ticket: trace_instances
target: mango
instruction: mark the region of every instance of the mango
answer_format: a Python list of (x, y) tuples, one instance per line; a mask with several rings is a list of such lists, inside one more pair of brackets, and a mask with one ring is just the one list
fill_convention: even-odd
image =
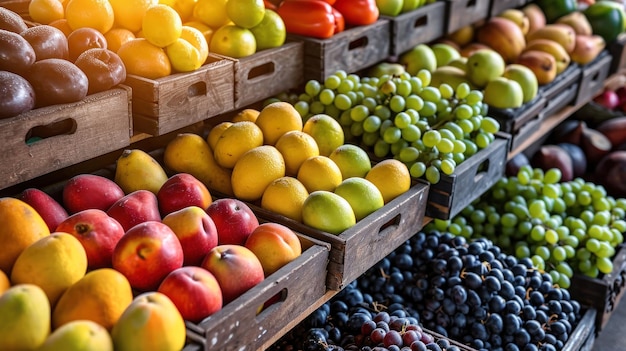
[(113, 351), (113, 343), (109, 332), (102, 326), (92, 321), (86, 320), (78, 320), (66, 324), (52, 332), (41, 347), (36, 351), (55, 351), (59, 350), (70, 351)]
[(162, 185), (167, 181), (168, 177), (161, 165), (149, 154), (142, 150), (138, 149), (128, 149), (123, 151), (121, 155), (116, 162), (116, 168), (114, 181), (121, 187), (125, 194), (128, 194), (138, 190), (146, 190), (150, 191), (156, 195)]
[(133, 300), (132, 290), (126, 277), (116, 270), (109, 268), (102, 268), (91, 271), (67, 290), (62, 295), (52, 313), (52, 324), (54, 328), (58, 328), (72, 321), (79, 320), (90, 320), (97, 323), (110, 330)]
[(0, 225), (0, 228), (0, 260), (0, 269), (8, 275), (10, 274), (15, 261), (24, 249), (41, 238), (50, 234), (50, 232), (46, 223), (33, 207), (21, 200), (8, 197), (0, 198)]
[(48, 297), (51, 306), (54, 306), (64, 291), (83, 277), (87, 270), (87, 255), (80, 241), (69, 233), (56, 232), (39, 240), (28, 247), (22, 252), (14, 264), (11, 276), (11, 284), (35, 284), (42, 288)]
[(35, 350), (43, 344), (50, 333), (50, 305), (47, 297), (42, 288), (32, 284), (20, 284), (9, 288), (5, 293), (0, 296), (0, 336), (0, 350), (7, 351), (20, 351)]

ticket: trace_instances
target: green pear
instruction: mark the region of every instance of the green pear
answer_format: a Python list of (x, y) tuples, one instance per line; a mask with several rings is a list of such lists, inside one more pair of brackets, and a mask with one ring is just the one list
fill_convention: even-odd
[(464, 71), (465, 72), (467, 72), (467, 57), (466, 57), (460, 56), (462, 57), (459, 57), (450, 61), (447, 65), (448, 66), (450, 66), (458, 68)]
[(487, 83), (497, 77), (500, 77), (504, 72), (506, 64), (501, 55), (492, 49), (480, 49), (469, 55), (467, 62), (467, 75), (470, 81), (479, 88), (486, 87)]
[(523, 105), (523, 92), (522, 88), (518, 82), (504, 77), (498, 77), (488, 82), (484, 90), (483, 102), (485, 102), (488, 106), (502, 109), (511, 108), (517, 108)]
[(59, 350), (70, 351), (113, 351), (113, 343), (110, 334), (104, 327), (97, 323), (89, 320), (76, 320), (63, 325), (52, 332), (41, 347), (36, 351), (55, 351)]
[(398, 76), (405, 72), (404, 66), (398, 63), (381, 62), (371, 67), (368, 71), (368, 76), (373, 77), (382, 77), (383, 75)]
[(0, 338), (0, 350), (35, 350), (43, 344), (50, 333), (51, 328), (50, 323), (51, 308), (46, 293), (38, 286), (31, 284), (19, 284), (13, 286), (0, 296)]
[(425, 44), (419, 44), (411, 49), (401, 54), (399, 58), (399, 63), (403, 64), (407, 72), (413, 76), (417, 74), (421, 69), (425, 69), (431, 72), (437, 68), (437, 59), (431, 47)]
[(123, 151), (121, 155), (116, 162), (116, 168), (114, 181), (121, 187), (125, 194), (128, 194), (138, 190), (147, 190), (152, 192), (156, 195), (163, 184), (169, 178), (162, 167), (151, 155), (140, 149), (128, 149)]
[(523, 93), (523, 103), (528, 102), (535, 98), (538, 92), (538, 83), (537, 78), (532, 70), (529, 68), (520, 64), (510, 64), (506, 66), (506, 67), (504, 72), (502, 76), (506, 78), (511, 79), (519, 83), (522, 89)]
[(447, 65), (451, 61), (460, 57), (461, 56), (458, 50), (452, 46), (448, 44), (444, 43), (436, 43), (431, 46), (436, 58), (437, 63), (437, 67), (441, 67)]

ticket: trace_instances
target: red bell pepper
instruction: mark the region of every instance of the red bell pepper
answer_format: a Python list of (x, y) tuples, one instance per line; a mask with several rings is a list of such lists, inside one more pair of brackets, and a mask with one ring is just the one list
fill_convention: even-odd
[(321, 0), (286, 0), (278, 8), (277, 12), (282, 18), (288, 33), (324, 39), (331, 37), (336, 32), (337, 22), (332, 6), (328, 2)]
[(335, 29), (334, 34), (341, 32), (345, 29), (345, 21), (343, 16), (338, 10), (333, 7), (332, 9), (335, 20)]
[(379, 17), (379, 11), (375, 0), (336, 0), (334, 6), (343, 16), (346, 24), (351, 26), (368, 25), (377, 21)]

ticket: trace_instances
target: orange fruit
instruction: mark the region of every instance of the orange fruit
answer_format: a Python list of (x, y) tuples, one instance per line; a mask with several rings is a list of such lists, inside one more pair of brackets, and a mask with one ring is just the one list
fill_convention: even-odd
[(261, 207), (299, 222), (302, 220), (302, 206), (309, 194), (305, 186), (297, 179), (293, 177), (285, 176), (275, 180), (268, 185), (263, 194), (261, 200)]
[(221, 27), (213, 33), (209, 47), (210, 51), (218, 54), (235, 58), (239, 58), (249, 56), (256, 52), (256, 40), (252, 32), (248, 29), (231, 24), (229, 24)]
[(33, 21), (42, 24), (48, 24), (56, 20), (61, 19), (65, 17), (65, 13), (62, 1), (56, 0), (31, 0), (28, 6), (28, 12)]
[(226, 12), (231, 21), (238, 26), (248, 29), (260, 24), (265, 14), (265, 6), (263, 0), (229, 0), (226, 4)]
[(194, 8), (198, 1), (199, 0), (174, 0), (172, 7), (178, 12), (183, 22), (188, 21), (193, 17), (193, 12)]
[(219, 28), (229, 23), (230, 21), (226, 12), (226, 4), (228, 0), (198, 0), (193, 9), (193, 18), (204, 23), (213, 29)]
[(157, 0), (109, 0), (113, 9), (115, 17), (115, 24), (119, 27), (127, 29), (134, 33), (140, 30), (142, 26), (142, 20), (144, 15), (149, 8), (159, 3)]
[(166, 5), (159, 4), (149, 8), (143, 17), (142, 28), (143, 36), (152, 44), (162, 48), (174, 43), (180, 38), (182, 31), (182, 20), (176, 11), (172, 8)]
[(60, 30), (64, 33), (67, 38), (72, 31), (72, 30), (67, 21), (67, 19), (63, 18), (50, 22), (49, 25), (56, 28)]
[(3, 272), (5, 271), (0, 270), (0, 295), (10, 288), (11, 286), (10, 280), (9, 279), (6, 273)]
[(107, 48), (112, 51), (115, 52), (125, 43), (135, 38), (135, 34), (129, 30), (124, 28), (114, 28), (105, 33), (104, 35), (107, 42)]
[(113, 27), (114, 21), (114, 13), (111, 4), (108, 0), (69, 0), (65, 10), (65, 17), (68, 21), (68, 25), (74, 30), (84, 27), (91, 27), (103, 33), (105, 33)]
[(157, 79), (171, 74), (171, 64), (164, 50), (152, 44), (144, 38), (137, 38), (127, 42), (120, 47), (117, 53), (124, 63), (128, 74), (132, 74), (151, 79)]

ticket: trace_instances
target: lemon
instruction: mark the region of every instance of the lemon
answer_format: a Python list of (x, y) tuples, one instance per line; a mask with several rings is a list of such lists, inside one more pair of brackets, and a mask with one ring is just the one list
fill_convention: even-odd
[(178, 12), (183, 22), (187, 21), (192, 18), (194, 9), (196, 4), (197, 4), (198, 0), (174, 0), (172, 5), (169, 5), (172, 7)]
[(336, 148), (344, 144), (344, 139), (345, 139), (343, 130), (339, 122), (329, 115), (323, 114), (318, 114), (310, 117), (304, 124), (302, 130), (313, 137), (316, 141), (319, 147), (320, 155), (327, 156)]
[(257, 45), (257, 51), (283, 46), (286, 39), (286, 28), (283, 20), (276, 12), (266, 8), (265, 15), (260, 23), (250, 29), (255, 37)]
[(229, 18), (237, 25), (244, 28), (251, 28), (259, 24), (263, 20), (265, 13), (265, 6), (263, 0), (229, 0), (226, 4), (226, 12)]
[(270, 145), (275, 145), (279, 138), (284, 134), (290, 131), (296, 130), (301, 131), (303, 127), (302, 118), (293, 105), (287, 102), (279, 101), (271, 103), (263, 108), (256, 120), (256, 124), (260, 127), (263, 132), (264, 138), (264, 143)]
[(349, 144), (345, 144), (336, 148), (328, 157), (335, 162), (340, 169), (344, 180), (351, 177), (364, 177), (371, 170), (371, 162), (367, 152), (357, 145)]
[(127, 29), (134, 33), (141, 30), (143, 17), (149, 8), (159, 3), (158, 1), (154, 0), (109, 0), (114, 12), (114, 22), (118, 28), (119, 27)]
[(158, 4), (147, 9), (143, 17), (142, 24), (142, 29), (143, 37), (156, 46), (163, 48), (175, 42), (179, 39), (182, 33), (182, 21), (178, 13), (172, 8), (166, 5)]
[(384, 206), (384, 202), (383, 195), (373, 183), (364, 178), (356, 177), (346, 178), (334, 191), (338, 195), (347, 200), (354, 212), (357, 221), (362, 219)]
[(217, 54), (234, 58), (239, 58), (249, 56), (256, 52), (256, 39), (250, 30), (233, 24), (228, 24), (218, 28), (212, 35), (209, 47), (210, 51)]
[(304, 224), (319, 230), (333, 234), (339, 234), (356, 224), (356, 217), (348, 201), (336, 194), (332, 192), (320, 190), (312, 192), (307, 198), (303, 204), (302, 209), (302, 220)]
[(172, 69), (176, 72), (189, 72), (194, 71), (201, 67), (202, 63), (200, 52), (188, 41), (182, 38), (178, 38), (175, 42), (165, 47), (165, 52), (171, 64)]
[(240, 157), (248, 151), (256, 147), (263, 145), (263, 135), (260, 129), (254, 122), (246, 121), (234, 122), (230, 127), (223, 131), (216, 143), (214, 151), (214, 155), (217, 163), (221, 166), (227, 168), (233, 168)]
[(246, 201), (255, 201), (261, 199), (264, 191), (271, 182), (281, 177), (285, 176), (285, 166), (283, 158), (279, 151), (273, 146), (267, 145), (263, 145), (252, 149), (243, 154), (234, 166), (231, 177), (231, 181), (234, 194), (237, 198)]
[(285, 161), (286, 169), (286, 174), (290, 176), (296, 176), (301, 165), (307, 158), (319, 155), (319, 149), (314, 139), (309, 135), (301, 131), (294, 130), (283, 134), (277, 141), (275, 146), (282, 155)]
[(274, 180), (264, 191), (261, 201), (261, 207), (299, 222), (302, 222), (302, 206), (309, 194), (306, 188), (300, 181), (293, 177), (286, 176)]
[(302, 182), (309, 192), (319, 190), (334, 191), (337, 186), (342, 182), (341, 170), (339, 168), (331, 159), (326, 156), (319, 155), (308, 158), (301, 164), (296, 178)]
[(198, 0), (193, 9), (192, 17), (202, 22), (215, 30), (229, 23), (230, 21), (226, 12), (226, 4), (228, 0)]
[(183, 26), (187, 26), (195, 28), (199, 30), (203, 35), (207, 44), (207, 51), (208, 49), (208, 42), (209, 44), (213, 33), (213, 29), (204, 23), (200, 21), (196, 20), (193, 21), (183, 22)]
[(231, 120), (232, 122), (243, 121), (248, 121), (255, 122), (258, 117), (259, 113), (261, 112), (257, 110), (252, 108), (246, 108), (237, 113)]
[(212, 128), (211, 129), (207, 137), (207, 142), (212, 150), (215, 150), (215, 147), (222, 133), (234, 123), (227, 121), (218, 124)]
[(409, 171), (406, 165), (400, 161), (395, 159), (386, 159), (374, 165), (365, 178), (370, 181), (379, 189), (383, 196), (385, 203), (387, 203), (410, 189), (411, 183), (411, 179)]
[(188, 26), (182, 25), (181, 38), (187, 41), (195, 47), (198, 51), (200, 55), (200, 65), (204, 64), (207, 59), (209, 52), (208, 43), (202, 31), (192, 26)]

